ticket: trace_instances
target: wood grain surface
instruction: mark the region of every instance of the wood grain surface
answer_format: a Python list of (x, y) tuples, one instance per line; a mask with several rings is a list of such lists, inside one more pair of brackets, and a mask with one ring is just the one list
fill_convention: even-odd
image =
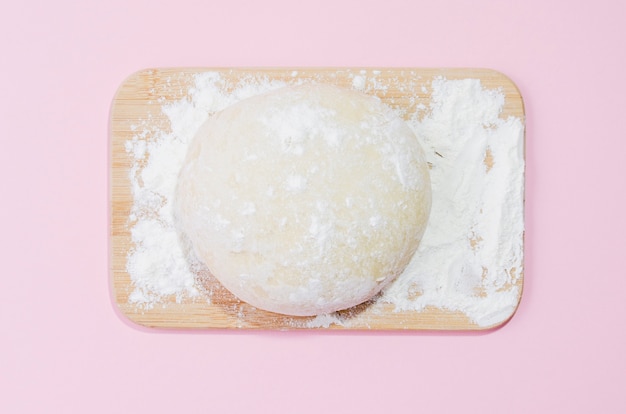
[[(136, 135), (135, 126), (142, 120), (148, 119), (168, 130), (169, 120), (161, 110), (161, 104), (180, 100), (186, 96), (196, 74), (207, 71), (218, 71), (223, 77), (234, 81), (252, 76), (289, 82), (309, 79), (348, 87), (352, 85), (355, 73), (376, 73), (377, 82), (385, 86), (367, 92), (377, 95), (390, 106), (401, 109), (408, 117), (422, 105), (429, 107), (430, 93), (410, 94), (401, 86), (411, 84), (411, 90), (430, 90), (430, 84), (437, 76), (452, 79), (479, 78), (485, 88), (499, 88), (506, 97), (501, 117), (514, 116), (524, 120), (523, 101), (517, 88), (504, 74), (488, 69), (355, 68), (252, 68), (248, 69), (202, 68), (174, 68), (169, 69), (150, 69), (137, 72), (126, 79), (119, 88), (112, 104), (110, 118), (110, 274), (114, 301), (122, 314), (137, 324), (150, 327), (185, 328), (299, 329), (307, 329), (312, 325), (313, 317), (291, 317), (258, 310), (240, 301), (222, 287), (214, 278), (206, 274), (201, 277), (203, 288), (212, 292), (209, 302), (205, 298), (185, 299), (165, 298), (162, 304), (149, 308), (137, 306), (129, 302), (129, 296), (133, 290), (132, 280), (126, 270), (127, 257), (132, 247), (129, 218), (133, 200), (129, 175), (132, 159), (125, 149), (125, 143)], [(419, 312), (395, 312), (392, 304), (384, 304), (373, 300), (364, 304), (338, 313), (338, 319), (347, 322), (317, 329), (398, 330), (481, 330), (495, 327), (476, 325), (463, 314), (429, 307)], [(521, 296), (523, 276), (517, 282)]]

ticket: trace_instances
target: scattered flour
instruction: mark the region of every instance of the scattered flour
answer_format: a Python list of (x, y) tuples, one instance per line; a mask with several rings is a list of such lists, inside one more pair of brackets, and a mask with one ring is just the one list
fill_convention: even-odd
[(479, 80), (451, 80), (437, 79), (432, 84), (433, 91), (429, 114), (420, 121), (415, 119), (410, 122), (417, 136), (421, 137), (430, 157), (433, 203), (428, 227), (418, 251), (404, 274), (386, 290), (382, 300), (394, 303), (399, 310), (418, 310), (431, 306), (465, 313), (479, 325), (491, 325), (503, 321), (512, 314), (517, 304), (520, 288), (515, 285), (521, 275), (523, 258), (523, 173), (524, 169), (523, 140), (524, 128), (520, 118), (499, 119), (505, 97), (500, 91), (483, 89)]
[[(430, 106), (417, 105), (408, 123), (420, 139), (431, 168), (433, 203), (428, 226), (419, 248), (406, 271), (384, 290), (377, 300), (382, 303), (391, 303), (397, 311), (410, 310), (419, 311), (429, 307), (462, 312), (480, 326), (490, 326), (507, 319), (515, 309), (520, 292), (518, 282), (523, 270), (523, 191), (524, 187), (523, 120), (514, 117), (500, 118), (504, 102), (502, 91), (485, 89), (478, 79), (450, 80), (440, 78), (425, 86), (415, 87), (414, 94), (432, 92)], [(195, 132), (208, 116), (240, 100), (287, 85), (282, 82), (254, 78), (232, 85), (217, 72), (205, 72), (195, 76), (194, 84), (183, 99), (160, 107), (169, 121), (169, 126), (160, 125), (149, 118), (132, 127), (135, 136), (125, 144), (132, 161), (130, 176), (134, 201), (129, 220), (133, 248), (128, 255), (127, 270), (134, 285), (129, 301), (146, 309), (165, 302), (164, 298), (211, 300), (195, 286), (195, 265), (185, 258), (172, 222), (172, 199), (179, 170)], [(372, 89), (385, 93), (386, 87), (376, 79), (379, 73), (362, 71), (352, 76), (352, 88), (366, 92)], [(307, 324), (312, 327), (327, 327), (333, 324), (347, 324), (346, 318), (333, 314), (317, 316)], [(285, 184), (294, 191), (301, 191), (307, 183), (295, 175)], [(378, 224), (373, 216), (372, 225)], [(254, 204), (247, 207), (252, 212)]]

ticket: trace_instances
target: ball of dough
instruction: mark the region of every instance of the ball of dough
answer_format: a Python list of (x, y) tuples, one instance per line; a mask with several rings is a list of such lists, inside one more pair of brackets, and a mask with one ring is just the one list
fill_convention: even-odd
[(223, 285), (240, 299), (258, 308), (282, 314), (306, 316), (327, 313), (351, 307), (370, 299), (403, 271), (417, 248), (426, 226), (431, 204), (430, 180), (424, 154), (413, 131), (388, 107), (377, 98), (328, 85), (305, 85), (284, 88), (244, 100), (213, 115), (201, 126), (190, 147), (179, 177), (174, 207), (176, 223), (190, 241), (196, 254)]

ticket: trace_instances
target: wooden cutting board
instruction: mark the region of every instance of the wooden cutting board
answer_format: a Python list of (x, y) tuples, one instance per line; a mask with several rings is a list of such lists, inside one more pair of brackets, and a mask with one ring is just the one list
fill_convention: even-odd
[[(136, 306), (128, 301), (133, 289), (132, 279), (126, 270), (127, 257), (132, 246), (129, 219), (133, 199), (129, 174), (132, 161), (125, 149), (125, 142), (137, 136), (136, 125), (148, 119), (168, 129), (169, 120), (160, 109), (161, 105), (183, 99), (192, 85), (196, 74), (207, 71), (218, 71), (222, 77), (234, 81), (252, 76), (272, 80), (292, 82), (296, 79), (330, 83), (347, 87), (353, 86), (355, 73), (376, 74), (377, 87), (368, 92), (378, 95), (384, 102), (409, 114), (421, 107), (428, 107), (430, 99), (430, 84), (437, 76), (449, 79), (480, 79), (484, 87), (490, 89), (499, 88), (506, 97), (501, 117), (514, 116), (524, 120), (524, 111), (522, 99), (516, 86), (505, 76), (498, 72), (485, 69), (349, 68), (212, 69), (204, 68), (145, 69), (132, 75), (122, 83), (112, 103), (110, 118), (110, 274), (114, 299), (121, 312), (133, 322), (150, 327), (189, 328), (297, 329), (310, 327), (313, 317), (289, 317), (255, 309), (237, 299), (212, 278), (210, 282), (211, 300), (170, 298), (151, 308)], [(331, 324), (328, 329), (388, 330), (475, 330), (493, 328), (494, 326), (478, 326), (462, 313), (428, 307), (419, 312), (396, 312), (392, 304), (385, 304), (374, 301), (338, 313), (339, 319), (349, 322), (343, 325)], [(403, 86), (411, 83), (411, 90), (425, 91), (417, 95), (408, 94)], [(523, 274), (517, 281), (521, 298)]]

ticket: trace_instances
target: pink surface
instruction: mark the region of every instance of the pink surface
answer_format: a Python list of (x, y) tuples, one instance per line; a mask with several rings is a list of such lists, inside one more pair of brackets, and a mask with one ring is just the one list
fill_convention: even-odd
[[(416, 1), (219, 2), (179, 1), (165, 5), (155, 1), (37, 2), (31, 0), (4, 6), (0, 18), (2, 148), (0, 158), (3, 269), (0, 306), (0, 413), (14, 413), (311, 412), (569, 412), (626, 413), (626, 328), (626, 268), (621, 261), (626, 243), (626, 184), (624, 124), (626, 3), (619, 1), (568, 2), (439, 1), (434, 4)], [(502, 71), (516, 82), (524, 96), (527, 114), (527, 215), (526, 282), (521, 307), (508, 326), (485, 334), (276, 332), (178, 332), (141, 330), (124, 321), (114, 309), (110, 296), (107, 263), (107, 126), (111, 99), (122, 80), (137, 69), (168, 66), (364, 66), (487, 67)]]

